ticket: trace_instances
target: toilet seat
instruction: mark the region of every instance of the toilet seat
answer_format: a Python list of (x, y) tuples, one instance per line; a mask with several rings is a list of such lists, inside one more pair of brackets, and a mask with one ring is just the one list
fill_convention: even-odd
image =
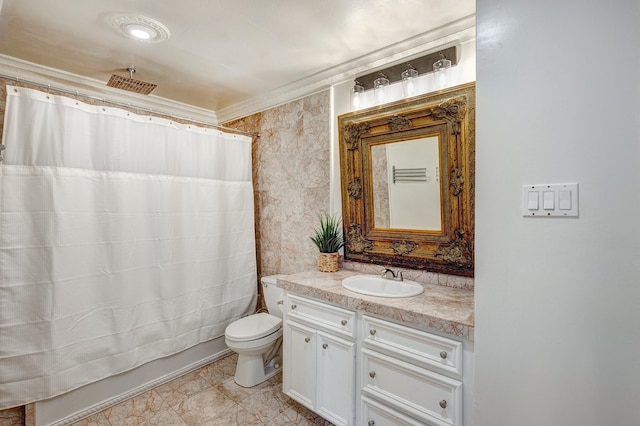
[(225, 331), (226, 337), (237, 342), (245, 342), (261, 338), (271, 334), (278, 330), (282, 324), (282, 319), (266, 313), (260, 313), (248, 316), (235, 321), (228, 326)]
[(277, 276), (266, 276), (261, 278), (260, 283), (262, 287), (265, 305), (271, 313), (262, 312), (241, 318), (228, 325), (225, 330), (225, 343), (229, 349), (238, 354), (234, 379), (237, 384), (243, 387), (252, 387), (265, 381), (281, 371), (282, 354), (283, 316), (284, 312), (281, 300), (285, 297), (283, 290), (277, 286)]

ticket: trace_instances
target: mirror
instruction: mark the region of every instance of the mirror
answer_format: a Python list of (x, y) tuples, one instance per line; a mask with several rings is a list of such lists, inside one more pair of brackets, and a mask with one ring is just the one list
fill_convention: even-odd
[(453, 88), (343, 115), (338, 118), (340, 138), (340, 152), (344, 233), (346, 237), (345, 260), (411, 268), (473, 277), (473, 249), (474, 229), (473, 224), (475, 113), (475, 85), (471, 83)]
[(370, 146), (372, 190), (373, 228), (404, 229), (438, 231), (442, 230), (441, 199), (439, 176), (439, 140), (437, 136), (427, 137)]

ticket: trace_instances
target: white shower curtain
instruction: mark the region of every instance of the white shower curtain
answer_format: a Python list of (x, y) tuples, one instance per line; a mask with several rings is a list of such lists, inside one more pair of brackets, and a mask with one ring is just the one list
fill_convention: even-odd
[(250, 138), (176, 123), (161, 118), (140, 116), (115, 108), (91, 105), (30, 89), (8, 86), (3, 141), (6, 146), (4, 164), (0, 166), (0, 409), (48, 398), (221, 336), (228, 322), (255, 309), (257, 284)]

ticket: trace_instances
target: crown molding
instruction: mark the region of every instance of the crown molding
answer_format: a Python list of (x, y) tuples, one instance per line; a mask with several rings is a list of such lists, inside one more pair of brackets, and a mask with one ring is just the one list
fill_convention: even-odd
[(355, 78), (359, 74), (369, 73), (398, 62), (403, 61), (475, 38), (475, 14), (465, 17), (401, 42), (370, 53), (297, 81), (265, 94), (214, 111), (153, 95), (140, 95), (108, 87), (105, 82), (0, 54), (0, 73), (16, 79), (34, 82), (85, 94), (153, 110), (172, 116), (199, 121), (216, 125), (251, 115), (328, 89), (333, 86)]
[(368, 73), (385, 67), (397, 62), (409, 60), (414, 57), (474, 39), (475, 35), (475, 14), (465, 17), (401, 42), (341, 64), (311, 76), (302, 79), (273, 91), (220, 109), (216, 111), (220, 123), (224, 123), (241, 118), (320, 92), (345, 81), (354, 79), (358, 74)]
[(190, 119), (214, 125), (218, 125), (217, 112), (153, 95), (142, 95), (108, 87), (105, 82), (37, 64), (9, 56), (0, 54), (0, 73), (19, 81), (38, 83), (78, 93), (80, 95), (84, 94), (143, 108), (148, 109), (179, 118)]

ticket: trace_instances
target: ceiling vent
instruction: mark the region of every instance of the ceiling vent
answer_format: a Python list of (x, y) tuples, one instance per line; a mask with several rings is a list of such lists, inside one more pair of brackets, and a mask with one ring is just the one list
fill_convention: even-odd
[(114, 74), (111, 76), (107, 84), (108, 87), (112, 87), (136, 93), (147, 95), (157, 87), (157, 85), (152, 83), (146, 82), (139, 80), (133, 79), (133, 74), (136, 70), (132, 67), (127, 69), (129, 71), (130, 77), (125, 77)]

